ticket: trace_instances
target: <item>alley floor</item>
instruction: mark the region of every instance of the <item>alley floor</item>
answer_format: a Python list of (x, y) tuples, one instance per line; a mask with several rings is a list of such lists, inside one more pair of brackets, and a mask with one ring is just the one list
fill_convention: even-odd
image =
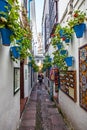
[(46, 89), (44, 84), (40, 85), (39, 84), (35, 85), (31, 93), (29, 100), (26, 104), (24, 112), (23, 112), (20, 125), (19, 130), (68, 130), (68, 128), (63, 119), (60, 113), (59, 113), (57, 108), (54, 102), (50, 100), (50, 98), (47, 90)]

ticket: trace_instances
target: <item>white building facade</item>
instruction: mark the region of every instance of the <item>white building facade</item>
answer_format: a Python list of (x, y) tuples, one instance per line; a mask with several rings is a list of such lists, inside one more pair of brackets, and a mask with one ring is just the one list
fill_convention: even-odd
[[(80, 52), (84, 50), (85, 50), (85, 56), (87, 52), (86, 48), (87, 44), (86, 40), (87, 38), (87, 23), (85, 23), (86, 25), (86, 29), (84, 34), (82, 38), (76, 38), (75, 32), (73, 35), (73, 40), (68, 44), (70, 45), (65, 45), (65, 49), (66, 47), (68, 51), (68, 55), (73, 56), (74, 58), (74, 62), (72, 66), (68, 68), (68, 71), (71, 71), (75, 72), (74, 79), (74, 83), (75, 89), (70, 88), (70, 85), (67, 93), (63, 91), (62, 90), (60, 85), (59, 94), (59, 104), (63, 112), (71, 122), (75, 130), (86, 130), (87, 128), (87, 123), (86, 125), (87, 119), (87, 105), (86, 101), (87, 93), (86, 85), (87, 81), (87, 77), (85, 77), (84, 73), (81, 73), (81, 66), (84, 66), (84, 64), (87, 66), (86, 63), (82, 63), (81, 62), (80, 58), (81, 56)], [(62, 26), (67, 25), (67, 21), (71, 16), (73, 11), (77, 9), (84, 11), (87, 15), (86, 9), (87, 1), (83, 0), (65, 0), (67, 1), (62, 0), (58, 0), (58, 22), (56, 23), (60, 23)], [(48, 11), (50, 2), (49, 0), (45, 1), (44, 2), (43, 17), (42, 22), (43, 30), (45, 25), (45, 20), (46, 14), (50, 15), (50, 12)], [(48, 41), (50, 41), (50, 36), (47, 41), (45, 40), (44, 35), (46, 35), (44, 29), (43, 31), (43, 37), (44, 45), (49, 44), (48, 50), (44, 52), (47, 53), (52, 56), (53, 58), (52, 53), (54, 50), (52, 46)], [(83, 86), (84, 90), (83, 91), (81, 86)], [(85, 83), (83, 83), (83, 78), (85, 81)], [(72, 72), (69, 73), (72, 75), (73, 75)], [(66, 78), (69, 78), (69, 74), (68, 77)], [(86, 71), (87, 73), (87, 70), (85, 70)], [(69, 82), (68, 80), (67, 82)]]
[[(20, 108), (21, 94), (20, 77), (20, 61), (19, 59), (17, 63), (12, 60), (10, 54), (10, 50), (11, 44), (10, 46), (6, 46), (2, 44), (2, 37), (0, 32), (0, 34), (0, 66), (0, 130), (15, 130), (19, 127), (20, 121), (20, 115), (21, 113)], [(29, 58), (25, 61), (24, 65), (23, 74), (23, 79), (24, 83), (23, 86), (24, 98), (29, 97), (32, 89), (31, 84), (32, 84), (31, 80), (31, 76), (32, 72), (31, 68), (28, 66)], [(24, 1), (19, 0), (20, 7), (24, 5)]]

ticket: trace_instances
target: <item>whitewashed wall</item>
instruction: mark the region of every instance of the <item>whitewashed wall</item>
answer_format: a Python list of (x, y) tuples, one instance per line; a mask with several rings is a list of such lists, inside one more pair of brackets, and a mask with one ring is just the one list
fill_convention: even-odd
[(20, 66), (19, 61), (17, 65), (15, 62), (15, 65), (12, 61), (10, 57), (10, 47), (6, 46), (3, 46), (0, 41), (0, 130), (16, 130), (17, 126), (18, 127), (20, 116), (20, 91), (18, 91), (14, 96), (14, 79), (13, 81), (14, 77), (13, 78), (14, 74), (14, 67), (20, 67), (19, 64)]
[[(59, 93), (59, 103), (61, 107), (61, 108), (65, 114), (66, 114), (68, 118), (72, 123), (75, 128), (75, 130), (87, 130), (87, 112), (83, 109), (80, 107), (79, 102), (79, 58), (78, 53), (79, 47), (83, 46), (83, 45), (87, 44), (87, 29), (86, 30), (86, 31), (83, 37), (84, 38), (77, 39), (74, 33), (73, 37), (73, 41), (68, 45), (70, 46), (65, 47), (68, 49), (69, 53), (69, 55), (75, 56), (74, 57), (74, 63), (73, 67), (69, 68), (71, 70), (76, 70), (77, 80), (77, 101), (76, 103), (72, 101), (69, 97), (60, 90)], [(68, 0), (67, 0), (66, 5), (63, 0), (60, 0), (59, 3), (59, 17), (60, 15), (59, 19), (62, 19), (62, 15), (65, 9), (65, 5), (66, 6), (68, 4)], [(86, 9), (87, 1), (85, 1), (80, 7), (81, 10), (86, 11)], [(80, 0), (74, 8), (77, 9), (83, 0)], [(74, 1), (74, 6), (75, 4), (78, 1)], [(61, 14), (61, 9), (63, 10)], [(66, 24), (64, 23), (63, 22), (62, 20), (62, 23), (63, 24)], [(86, 22), (86, 27), (87, 27), (87, 23)], [(64, 8), (62, 8), (60, 7), (64, 7)], [(64, 22), (65, 22), (65, 20), (64, 18)], [(62, 6), (61, 5), (62, 3)]]
[(31, 91), (32, 90), (31, 83), (31, 66), (30, 68), (27, 64), (25, 65), (24, 66), (24, 97), (30, 97)]
[(64, 0), (66, 1), (60, 0), (59, 0), (58, 5), (59, 3), (58, 8), (58, 12), (59, 10), (58, 14), (59, 14), (58, 18), (59, 22), (60, 22), (64, 13), (68, 3), (70, 0)]
[(28, 76), (28, 65), (24, 65), (24, 97), (28, 97), (29, 93), (29, 88), (28, 79), (29, 81)]
[(47, 14), (49, 14), (49, 0), (44, 0), (44, 5), (42, 18), (42, 27), (43, 37), (42, 42), (43, 40), (43, 48), (45, 54), (45, 38), (44, 40), (45, 32), (45, 19)]
[[(80, 107), (79, 102), (79, 58), (78, 53), (79, 47), (81, 47), (83, 45), (87, 44), (87, 29), (86, 30), (86, 31), (83, 37), (84, 38), (77, 39), (74, 33), (73, 37), (73, 41), (69, 44), (70, 45), (65, 47), (68, 49), (69, 53), (69, 55), (74, 56), (74, 65), (70, 68), (68, 69), (71, 70), (76, 70), (77, 80), (77, 101), (76, 103), (72, 101), (69, 97), (60, 90), (59, 93), (59, 103), (63, 112), (65, 113), (67, 117), (71, 122), (75, 128), (75, 130), (87, 130), (87, 112), (83, 109)], [(66, 15), (64, 19), (63, 19), (64, 14), (66, 9), (67, 9), (67, 6), (70, 0), (59, 0), (58, 5), (59, 4), (58, 6), (59, 22), (61, 22), (62, 18), (63, 20), (61, 24), (64, 25), (66, 25), (66, 21), (69, 16), (67, 15), (69, 14)], [(87, 1), (85, 0), (74, 0), (73, 5), (75, 10), (76, 9), (79, 7), (79, 8), (87, 13), (86, 9), (87, 11)], [(48, 13), (47, 10), (47, 4), (46, 4), (44, 9), (44, 13), (43, 22), (44, 23), (46, 13)], [(51, 48), (51, 44), (47, 53), (51, 55), (52, 58), (52, 51), (54, 51), (52, 47)], [(86, 22), (86, 27), (87, 27), (87, 23)], [(44, 80), (47, 81), (47, 79)], [(82, 2), (82, 6), (81, 4)], [(44, 26), (43, 27), (44, 29)]]

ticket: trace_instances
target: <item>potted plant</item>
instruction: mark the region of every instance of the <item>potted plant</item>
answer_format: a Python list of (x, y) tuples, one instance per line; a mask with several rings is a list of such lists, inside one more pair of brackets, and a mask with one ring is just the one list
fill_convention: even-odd
[(62, 42), (58, 42), (56, 45), (58, 49), (59, 50), (63, 48), (63, 43)]
[(1, 28), (0, 30), (2, 38), (2, 41), (3, 45), (8, 46), (10, 45), (11, 41), (10, 37), (13, 33), (10, 29), (6, 28)]
[(60, 52), (61, 55), (67, 55), (68, 53), (68, 51), (64, 49), (61, 49)]
[(53, 53), (54, 56), (53, 61), (53, 65), (56, 65), (58, 67), (59, 71), (65, 71), (69, 68), (66, 66), (64, 59), (68, 56), (65, 54), (66, 55), (61, 55), (59, 50), (58, 50), (54, 52)]
[[(30, 60), (28, 64), (29, 66), (33, 66), (32, 67), (34, 71), (34, 72), (38, 72), (39, 68), (37, 64), (36, 65), (34, 57), (30, 54), (29, 59), (30, 57)], [(32, 58), (31, 59), (31, 57), (32, 57)]]
[(15, 60), (20, 59), (20, 46), (12, 46), (11, 48), (10, 46), (10, 50), (11, 58), (14, 60), (12, 61), (17, 61)]
[(44, 60), (43, 61), (43, 70), (50, 69), (52, 65), (52, 60), (50, 56), (48, 55), (46, 55)]
[(58, 24), (55, 31), (55, 35), (56, 35), (61, 38), (62, 36), (63, 31), (61, 26), (62, 25)]
[(38, 72), (39, 69), (38, 64), (37, 66), (35, 62), (32, 67), (33, 67), (34, 72)]
[(72, 19), (69, 20), (68, 23), (69, 26), (74, 29), (75, 34), (76, 32), (76, 37), (79, 38), (83, 37), (83, 34), (86, 28), (86, 26), (84, 22), (87, 20), (86, 16), (86, 12), (85, 14), (84, 12), (79, 10), (75, 10), (73, 16), (72, 15)]
[(65, 43), (69, 43), (73, 33), (73, 29), (67, 26), (66, 26), (62, 28), (63, 32), (62, 36), (63, 34), (62, 39), (63, 40), (65, 41)]
[(66, 56), (65, 61), (68, 67), (71, 67), (73, 64), (73, 57), (71, 56), (68, 57), (67, 58)]
[(5, 0), (0, 0), (0, 18), (4, 18), (3, 17), (7, 18), (9, 16), (5, 14), (7, 13), (8, 14), (11, 8), (10, 4)]
[[(5, 2), (7, 6), (7, 4), (11, 7), (9, 10), (8, 6), (6, 7), (5, 5), (3, 8), (4, 12), (3, 13), (0, 9), (0, 16), (1, 14), (0, 21), (0, 28), (2, 39), (2, 43), (9, 46), (12, 40), (12, 38), (10, 41), (10, 36), (14, 36), (15, 38), (13, 39), (17, 38), (15, 37), (19, 35), (17, 35), (18, 30), (20, 27), (20, 23), (18, 19), (19, 19), (19, 6), (17, 0), (14, 2), (12, 1), (14, 0), (8, 0), (8, 2), (7, 2), (4, 0), (3, 0)], [(3, 14), (6, 16), (5, 18), (3, 15)], [(5, 40), (3, 39), (7, 39), (7, 41)], [(1, 0), (0, 3), (2, 1), (2, 0)], [(6, 34), (8, 35), (5, 35)]]

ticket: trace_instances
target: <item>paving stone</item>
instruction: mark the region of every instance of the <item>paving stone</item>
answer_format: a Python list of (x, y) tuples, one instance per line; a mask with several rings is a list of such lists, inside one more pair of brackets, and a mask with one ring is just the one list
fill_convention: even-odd
[(21, 124), (21, 126), (27, 126), (25, 127), (31, 126), (35, 126), (35, 120), (23, 120)]
[(20, 127), (19, 130), (35, 130), (35, 128), (33, 127)]
[(48, 112), (51, 114), (56, 114), (54, 113), (58, 114), (58, 109), (56, 108), (48, 108)]
[(38, 83), (33, 89), (31, 93), (30, 97), (27, 103), (22, 117), (20, 126), (19, 130), (68, 130), (63, 120), (61, 115), (59, 113), (57, 108), (56, 107), (54, 102), (50, 100), (50, 98), (47, 90), (46, 89), (44, 84), (42, 84), (42, 85), (38, 87)]
[(23, 116), (23, 120), (30, 119), (35, 119), (36, 115), (36, 113), (31, 114), (33, 113), (27, 114), (27, 111)]

